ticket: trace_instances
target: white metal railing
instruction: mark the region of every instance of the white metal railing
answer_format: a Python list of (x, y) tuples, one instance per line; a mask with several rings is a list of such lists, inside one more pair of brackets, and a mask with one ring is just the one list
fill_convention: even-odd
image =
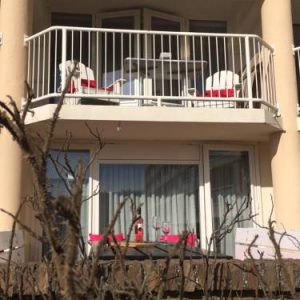
[(35, 103), (55, 102), (66, 83), (66, 78), (76, 64), (76, 69), (64, 103), (83, 104), (150, 105), (201, 107), (264, 108), (276, 111), (276, 102), (273, 66), (273, 48), (256, 35), (193, 33), (93, 28), (62, 27), (56, 26), (24, 39), (28, 46), (28, 61), (27, 80), (35, 93)]

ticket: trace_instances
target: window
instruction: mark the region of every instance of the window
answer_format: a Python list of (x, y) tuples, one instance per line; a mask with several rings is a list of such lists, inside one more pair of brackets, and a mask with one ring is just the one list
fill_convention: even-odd
[[(252, 227), (251, 220), (245, 221), (241, 221), (248, 218), (251, 210), (250, 203), (250, 179), (249, 156), (248, 151), (237, 151), (211, 150), (209, 153), (209, 173), (210, 183), (213, 231), (217, 230), (221, 225), (225, 221), (225, 226), (231, 222), (233, 218), (235, 218), (238, 212), (242, 212), (234, 227), (233, 232), (226, 234), (225, 238), (215, 246), (218, 253), (225, 253), (230, 255), (234, 255), (234, 249), (235, 227)], [(228, 212), (226, 221), (223, 218), (227, 210)]]
[[(294, 41), (295, 47), (299, 47), (300, 45), (300, 24), (295, 24), (293, 25)], [(299, 69), (300, 67), (298, 57), (299, 56), (295, 55), (296, 65), (296, 74), (297, 78), (298, 96), (298, 102), (300, 105), (299, 100), (300, 102), (300, 78)]]
[[(69, 31), (67, 34), (67, 47), (66, 60), (76, 60), (88, 65), (90, 54), (91, 56), (91, 42), (89, 36), (87, 32), (79, 33), (81, 32), (73, 32)], [(57, 92), (57, 90), (60, 85), (60, 76), (58, 68), (62, 61), (62, 34), (59, 29), (56, 34), (55, 30), (51, 32), (51, 37), (49, 42), (51, 46), (51, 67), (51, 72), (50, 84), (52, 91)], [(51, 18), (51, 22), (52, 26), (60, 26), (83, 27), (92, 27), (92, 16), (84, 14), (52, 13)]]
[[(214, 37), (191, 37), (190, 42), (190, 54), (191, 58), (198, 60), (204, 60), (210, 63), (205, 70), (204, 78), (197, 78), (196, 84), (197, 90), (203, 94), (204, 90), (205, 78), (211, 75), (220, 70), (225, 69), (225, 59), (227, 59), (225, 56), (226, 51), (225, 50), (226, 45), (224, 39), (220, 37), (212, 38)], [(226, 33), (227, 29), (226, 22), (218, 21), (189, 20), (189, 28), (190, 32), (203, 33)]]
[[(138, 164), (100, 164), (100, 180), (101, 188), (99, 213), (100, 219), (100, 232), (103, 232), (113, 217), (116, 210), (125, 197), (129, 197), (138, 205), (142, 204), (142, 216), (144, 220), (145, 234), (144, 239), (150, 241), (155, 240), (155, 231), (152, 227), (152, 220), (153, 216), (159, 217), (162, 222), (169, 222), (171, 230), (171, 234), (180, 234), (184, 230), (190, 230), (200, 235), (199, 214), (199, 201), (198, 190), (199, 186), (198, 169), (198, 165)], [(114, 229), (116, 233), (127, 233), (132, 220), (132, 216), (130, 212), (130, 205), (128, 200), (119, 217)]]
[[(64, 158), (65, 153), (61, 153), (58, 159), (59, 163), (57, 166), (59, 171), (59, 174), (50, 159), (47, 166), (48, 190), (50, 196), (50, 200), (62, 195), (68, 195), (67, 189), (61, 177), (62, 176), (69, 185), (73, 179), (71, 174), (67, 173), (62, 166), (66, 164)], [(68, 152), (67, 156), (69, 163), (74, 171), (80, 159), (83, 162), (84, 166), (87, 166), (89, 159), (89, 152), (85, 150), (73, 150)], [(81, 223), (83, 239), (87, 241), (88, 235), (88, 201), (83, 201), (81, 209)], [(86, 174), (83, 187), (83, 200), (88, 198), (89, 190), (89, 176), (90, 175)], [(57, 150), (52, 150), (51, 154), (55, 159), (59, 153)], [(63, 226), (61, 226), (62, 233), (63, 235)], [(59, 219), (58, 222), (59, 225)]]
[[(70, 31), (67, 37), (67, 59), (75, 59), (87, 65), (88, 63), (88, 58), (90, 49), (88, 49), (89, 41), (89, 37), (87, 32), (84, 32), (81, 37), (79, 32), (73, 32), (73, 37)], [(83, 27), (92, 27), (92, 15), (78, 14), (56, 13), (52, 13), (51, 17), (53, 26), (60, 26)], [(61, 37), (60, 32), (58, 32), (57, 45), (57, 49), (61, 49)], [(57, 62), (60, 63), (61, 61), (61, 51), (57, 50)], [(52, 44), (52, 52), (54, 56), (55, 37), (53, 35)], [(79, 42), (82, 37), (82, 43)]]

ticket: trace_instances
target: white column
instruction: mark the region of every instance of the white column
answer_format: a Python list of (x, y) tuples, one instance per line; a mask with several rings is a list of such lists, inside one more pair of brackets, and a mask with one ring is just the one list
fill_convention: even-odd
[(292, 15), (291, 0), (264, 0), (261, 8), (263, 38), (275, 48), (275, 54), (274, 58), (277, 99), (279, 103), (284, 132), (280, 134), (276, 134), (271, 137), (272, 175), (274, 191), (275, 213), (278, 224), (282, 223), (287, 228), (296, 228), (300, 230), (300, 147), (299, 134), (297, 130), (297, 90), (295, 64), (292, 48), (293, 40)]
[[(26, 56), (27, 51), (24, 42), (24, 35), (28, 33), (29, 23), (32, 18), (31, 12), (32, 8), (31, 0), (2, 0), (0, 10), (0, 26), (3, 37), (3, 43), (0, 47), (0, 99), (7, 101), (6, 95), (11, 95), (20, 107), (22, 97), (25, 95), (25, 88), (24, 81), (26, 77), (25, 69), (27, 57)], [(9, 211), (15, 213), (18, 208), (20, 203), (22, 180), (21, 181), (22, 163), (22, 155), (17, 144), (11, 138), (6, 130), (1, 129), (0, 138), (0, 207)], [(0, 231), (11, 229), (12, 219), (0, 212)]]

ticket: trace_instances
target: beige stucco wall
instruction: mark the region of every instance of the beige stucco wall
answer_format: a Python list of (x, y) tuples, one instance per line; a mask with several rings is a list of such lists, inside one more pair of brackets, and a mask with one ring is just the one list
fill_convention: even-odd
[[(242, 1), (228, 0), (224, 1), (216, 0), (197, 0), (189, 1), (189, 5), (182, 5), (182, 0), (168, 0), (164, 1), (154, 0), (146, 0), (142, 2), (137, 0), (123, 1), (118, 0), (114, 1), (101, 1), (89, 0), (84, 2), (80, 1), (69, 0), (55, 1), (36, 0), (35, 8), (34, 27), (36, 32), (49, 26), (51, 22), (51, 12), (81, 13), (90, 14), (95, 16), (95, 26), (99, 26), (96, 20), (96, 16), (101, 13), (131, 9), (135, 9), (148, 8), (166, 13), (175, 15), (189, 19), (227, 21), (228, 32), (235, 33), (248, 33), (261, 34), (259, 1)], [(217, 11), (214, 7), (218, 7)]]
[(261, 203), (260, 218), (262, 225), (267, 226), (269, 218), (270, 217), (274, 219), (276, 218), (275, 211), (271, 217), (271, 213), (274, 199), (273, 192), (272, 175), (271, 170), (271, 163), (270, 146), (269, 142), (262, 142), (257, 144), (257, 163), (259, 175), (259, 181), (261, 197)]
[[(18, 107), (22, 106), (21, 105), (22, 98), (25, 94), (25, 86), (24, 81), (25, 77), (26, 55), (26, 48), (24, 42), (24, 38), (25, 34), (30, 34), (32, 16), (31, 12), (32, 6), (31, 0), (2, 0), (1, 3), (0, 27), (3, 34), (3, 43), (0, 49), (0, 98), (8, 104), (9, 101), (6, 95), (10, 95), (15, 100)], [(5, 130), (1, 128), (0, 141), (0, 199), (0, 207), (14, 214), (18, 209), (20, 201), (22, 180), (21, 174), (22, 166), (22, 154), (17, 144), (12, 139), (9, 133)], [(11, 228), (12, 218), (2, 213), (0, 215), (0, 230), (8, 230)]]
[(274, 67), (276, 82), (276, 91), (281, 113), (284, 132), (281, 134), (274, 134), (271, 139), (272, 171), (272, 175), (274, 187), (275, 205), (276, 216), (278, 224), (282, 224), (287, 228), (300, 229), (300, 187), (299, 183), (300, 173), (300, 138), (297, 129), (297, 101), (298, 103), (296, 76), (295, 62), (293, 53), (292, 9), (290, 0), (264, 0), (262, 4), (262, 20), (263, 38), (275, 47), (274, 63)]

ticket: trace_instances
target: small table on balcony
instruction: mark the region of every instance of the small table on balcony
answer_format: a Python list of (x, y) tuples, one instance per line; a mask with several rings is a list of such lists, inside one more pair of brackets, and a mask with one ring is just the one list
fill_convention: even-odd
[[(188, 82), (192, 79), (196, 80), (199, 73), (203, 76), (204, 70), (208, 62), (204, 60), (178, 59), (162, 58), (146, 58), (128, 57), (124, 59), (124, 78), (129, 79), (137, 78), (139, 88), (143, 85), (143, 96), (152, 96), (152, 80), (175, 80), (182, 81), (181, 90), (181, 95), (187, 95), (188, 86)], [(169, 95), (161, 95), (164, 96), (171, 96)]]

